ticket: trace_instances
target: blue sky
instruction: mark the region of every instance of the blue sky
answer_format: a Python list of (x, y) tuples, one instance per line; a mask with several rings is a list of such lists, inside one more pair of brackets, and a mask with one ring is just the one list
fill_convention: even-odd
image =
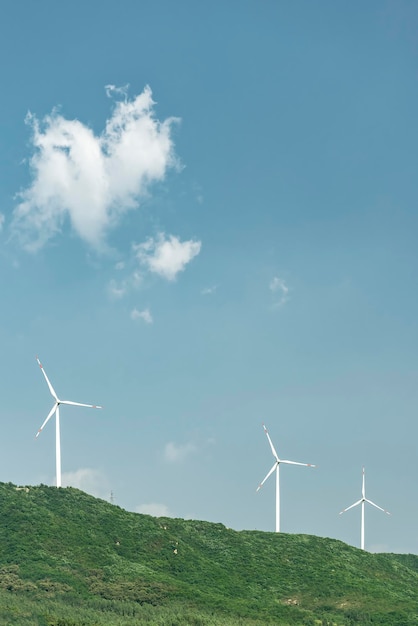
[(366, 496), (393, 513), (390, 518), (371, 508), (366, 514), (366, 549), (418, 553), (414, 520), (418, 514), (416, 461), (418, 386), (417, 210), (418, 8), (415, 2), (254, 1), (200, 4), (189, 1), (97, 2), (64, 4), (3, 1), (0, 28), (2, 102), (0, 157), (1, 405), (2, 441), (0, 480), (23, 484), (55, 483), (54, 423), (50, 422), (37, 440), (33, 437), (53, 404), (34, 357), (38, 354), (58, 394), (66, 399), (105, 405), (102, 411), (64, 407), (61, 413), (63, 481), (114, 502), (129, 510), (216, 521), (237, 529), (274, 530), (274, 482), (271, 478), (259, 493), (254, 492), (274, 461), (261, 425), (265, 421), (280, 456), (317, 465), (316, 469), (282, 468), (282, 531), (310, 533), (359, 544), (360, 510), (337, 514), (361, 496), (361, 467), (366, 466)]

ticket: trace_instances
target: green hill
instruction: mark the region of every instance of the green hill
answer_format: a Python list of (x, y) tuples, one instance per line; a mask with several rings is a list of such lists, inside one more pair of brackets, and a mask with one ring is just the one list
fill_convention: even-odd
[(226, 626), (285, 625), (324, 625), (375, 624), (405, 626), (418, 624), (418, 558), (413, 555), (380, 555), (367, 553), (335, 540), (307, 536), (231, 530), (221, 524), (166, 518), (157, 518), (128, 512), (73, 488), (58, 489), (45, 486), (18, 488), (11, 484), (0, 483), (0, 625), (72, 626), (157, 624), (167, 626), (184, 625), (207, 626), (218, 624)]

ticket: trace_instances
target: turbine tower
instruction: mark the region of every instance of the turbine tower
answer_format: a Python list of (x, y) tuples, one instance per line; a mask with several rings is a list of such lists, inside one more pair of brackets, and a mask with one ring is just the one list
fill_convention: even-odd
[(361, 549), (364, 550), (365, 524), (365, 516), (364, 511), (366, 502), (378, 509), (389, 515), (390, 513), (370, 500), (365, 497), (365, 469), (363, 466), (362, 471), (362, 495), (361, 499), (356, 502), (340, 512), (340, 515), (344, 513), (350, 509), (355, 507), (361, 503)]
[(53, 406), (47, 417), (37, 432), (36, 439), (55, 412), (56, 426), (56, 486), (61, 488), (61, 457), (60, 434), (60, 421), (59, 408), (61, 404), (68, 405), (85, 407), (90, 408), (101, 409), (101, 406), (86, 404), (65, 400), (60, 400), (48, 378), (44, 369), (38, 357), (36, 357), (38, 363), (44, 376), (51, 394), (55, 401)]
[(315, 467), (315, 465), (280, 459), (277, 454), (272, 442), (266, 426), (263, 423), (263, 428), (266, 435), (273, 455), (275, 459), (274, 465), (273, 466), (263, 480), (258, 486), (256, 491), (259, 491), (263, 485), (273, 472), (276, 471), (276, 532), (280, 532), (280, 487), (279, 468), (280, 464), (287, 464), (304, 466), (309, 467)]

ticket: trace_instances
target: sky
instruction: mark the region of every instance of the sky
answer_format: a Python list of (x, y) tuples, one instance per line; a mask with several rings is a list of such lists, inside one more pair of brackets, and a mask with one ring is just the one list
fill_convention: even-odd
[(367, 507), (365, 541), (367, 550), (418, 553), (417, 443), (418, 439), (418, 194), (417, 181), (418, 151), (418, 4), (412, 0), (385, 1), (233, 0), (229, 3), (156, 0), (57, 3), (49, 0), (5, 0), (1, 6), (0, 33), (0, 210), (1, 480), (19, 485), (55, 484), (55, 434), (53, 417), (36, 440), (35, 435), (54, 403), (36, 360), (37, 354), (60, 399), (103, 405), (101, 410), (66, 406), (61, 409), (62, 482), (135, 512), (218, 522), (235, 529), (275, 531), (275, 488), (273, 475), (256, 494), (256, 489), (275, 461), (261, 424), (266, 424), (279, 457), (318, 467), (281, 466), (281, 531), (331, 537), (359, 546), (360, 509), (338, 513), (361, 497), (362, 466), (366, 473), (366, 496), (392, 515)]

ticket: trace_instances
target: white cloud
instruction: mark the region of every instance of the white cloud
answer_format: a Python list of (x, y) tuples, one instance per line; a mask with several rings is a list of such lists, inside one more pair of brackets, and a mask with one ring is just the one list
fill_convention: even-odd
[(110, 491), (107, 479), (101, 471), (90, 468), (81, 468), (72, 472), (64, 472), (62, 475), (62, 484), (64, 487), (71, 486), (84, 491), (96, 497), (107, 499), (109, 495)]
[[(137, 208), (139, 199), (148, 193), (151, 183), (163, 180), (168, 169), (178, 164), (174, 152), (171, 130), (175, 119), (169, 118), (161, 122), (155, 118), (151, 89), (147, 86), (142, 93), (132, 99), (116, 102), (114, 109), (101, 134), (96, 136), (92, 129), (77, 120), (67, 120), (55, 110), (41, 121), (31, 114), (27, 115), (27, 122), (32, 128), (32, 141), (33, 153), (29, 160), (32, 177), (32, 184), (18, 195), (20, 201), (14, 211), (12, 230), (28, 249), (36, 250), (63, 228), (64, 223), (69, 220), (73, 228), (80, 237), (93, 246), (98, 247), (102, 245), (104, 236), (126, 211)], [(126, 94), (126, 89), (107, 86), (107, 94)]]
[(184, 270), (186, 266), (193, 258), (199, 254), (201, 247), (201, 242), (192, 240), (181, 242), (176, 236), (170, 235), (166, 238), (165, 233), (160, 233), (156, 240), (152, 238), (147, 239), (144, 243), (134, 246), (137, 257), (141, 264), (147, 267), (149, 271), (157, 274), (170, 281), (174, 281), (178, 273)]
[(148, 324), (152, 324), (153, 322), (153, 318), (149, 309), (147, 308), (142, 311), (137, 310), (139, 309), (134, 308), (131, 312), (130, 316), (132, 320), (136, 320), (141, 319), (146, 323)]
[(287, 293), (288, 289), (283, 279), (281, 279), (278, 277), (274, 277), (270, 282), (269, 287), (272, 292), (276, 292), (279, 290), (285, 292), (283, 293)]
[(115, 94), (124, 96), (125, 101), (126, 101), (128, 93), (129, 88), (129, 84), (126, 85), (121, 87), (117, 87), (114, 85), (109, 84), (105, 86), (106, 95), (110, 98)]
[(213, 285), (213, 286), (201, 289), (201, 295), (212, 295), (216, 291), (218, 286), (217, 285)]
[(139, 271), (135, 271), (130, 277), (129, 282), (132, 287), (137, 288), (142, 282), (142, 276)]
[(5, 219), (5, 215), (1, 213), (0, 214), (0, 231), (2, 230), (4, 223)]
[[(142, 281), (142, 276), (139, 271), (135, 271), (129, 276), (120, 280), (111, 279), (107, 286), (107, 293), (111, 299), (116, 300), (123, 298), (127, 293), (133, 289), (138, 289)], [(114, 268), (117, 269), (125, 269), (122, 267), (120, 268)]]
[(147, 504), (138, 505), (134, 510), (138, 513), (150, 515), (156, 517), (170, 517), (172, 516), (168, 508), (165, 504), (155, 503), (151, 503)]
[(278, 308), (284, 305), (289, 299), (289, 289), (284, 280), (276, 276), (270, 281), (269, 286), (270, 291), (275, 295), (274, 307)]
[(196, 452), (197, 450), (196, 446), (190, 442), (183, 444), (177, 444), (173, 442), (169, 442), (165, 445), (164, 452), (164, 459), (168, 462), (179, 462), (184, 460), (188, 456)]
[(115, 269), (119, 271), (124, 269), (125, 267), (125, 263), (122, 261), (116, 262)]
[(123, 297), (126, 293), (127, 289), (125, 282), (119, 283), (113, 279), (108, 283), (107, 289), (109, 296), (113, 299), (119, 299)]

